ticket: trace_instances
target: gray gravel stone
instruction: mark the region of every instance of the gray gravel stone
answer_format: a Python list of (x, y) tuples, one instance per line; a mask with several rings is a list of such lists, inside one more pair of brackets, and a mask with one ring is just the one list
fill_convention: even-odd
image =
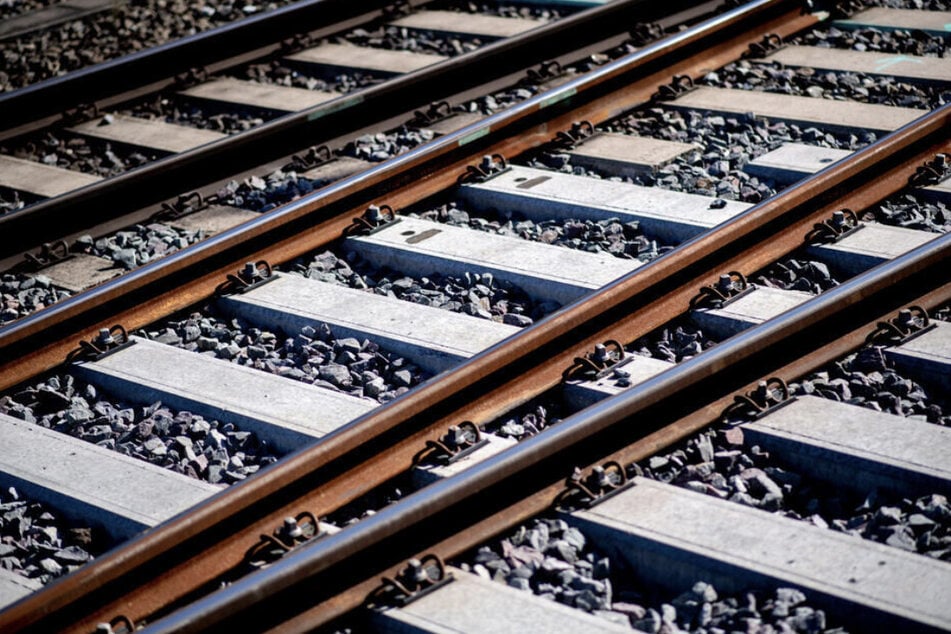
[[(242, 431), (229, 424), (222, 425), (186, 411), (174, 412), (158, 403), (145, 407), (133, 407), (99, 394), (88, 384), (68, 374), (60, 374), (41, 379), (37, 384), (0, 397), (0, 411), (29, 420), (46, 428), (53, 429), (198, 479), (227, 484), (243, 478), (276, 461), (270, 450), (251, 433)], [(29, 412), (31, 419), (21, 415), (24, 411)], [(227, 476), (225, 468), (229, 466), (233, 467)]]
[[(140, 334), (151, 339), (161, 338), (168, 344), (189, 350), (202, 351), (228, 361), (315, 385), (384, 402), (391, 400), (426, 379), (428, 375), (402, 357), (387, 352), (371, 341), (352, 338), (337, 339), (324, 323), (318, 328), (307, 326), (298, 333), (273, 332), (255, 327), (240, 319), (231, 319), (218, 315), (215, 309), (208, 308), (207, 314), (195, 313)], [(190, 342), (188, 333), (200, 335)]]
[(57, 511), (43, 504), (26, 499), (14, 487), (0, 492), (0, 566), (23, 576), (35, 579), (44, 584), (76, 569), (92, 559), (94, 554), (99, 554), (108, 546), (99, 535), (94, 536), (92, 530), (86, 527), (70, 524), (60, 517)]

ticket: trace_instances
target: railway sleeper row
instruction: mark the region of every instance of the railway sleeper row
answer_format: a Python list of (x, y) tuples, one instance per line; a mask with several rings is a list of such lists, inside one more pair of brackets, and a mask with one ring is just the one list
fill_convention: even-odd
[[(422, 228), (410, 234), (410, 237), (423, 235), (425, 233), (425, 237), (421, 240), (416, 240), (421, 242), (425, 242), (433, 238), (440, 233), (449, 230), (445, 227), (431, 226), (428, 224), (422, 226)], [(143, 341), (139, 341), (128, 349), (133, 349), (137, 346), (142, 345), (149, 347), (155, 346), (158, 344), (149, 344)], [(535, 177), (536, 181), (539, 179), (546, 179), (540, 182), (544, 183), (552, 178), (547, 174), (541, 174), (536, 176)], [(402, 218), (399, 223), (395, 224), (391, 226), (399, 227), (400, 224), (407, 223), (411, 223), (413, 219), (406, 218)], [(294, 279), (281, 275), (277, 275), (275, 278), (275, 282), (279, 282), (286, 279)], [(885, 252), (885, 257), (880, 258), (883, 260), (888, 259), (888, 257), (893, 257), (896, 255), (893, 253), (889, 256), (887, 250), (883, 250), (879, 250)], [(120, 351), (108, 356), (103, 358), (104, 360), (108, 359), (112, 356), (116, 356), (120, 355), (122, 351)], [(256, 288), (264, 289), (266, 288), (271, 284), (266, 284)], [(512, 166), (512, 170), (525, 169), (529, 168), (519, 168), (515, 166)], [(358, 242), (362, 238), (352, 238), (353, 241)], [(409, 227), (409, 225), (404, 225), (402, 229), (407, 230)], [(762, 318), (752, 320), (755, 322), (758, 321), (762, 321)], [(527, 182), (531, 179), (525, 178), (522, 182)], [(309, 283), (316, 284), (321, 284), (318, 282), (314, 282), (308, 281)], [(571, 297), (564, 301), (571, 301)], [(305, 280), (297, 280), (297, 282), (302, 282)], [(402, 337), (404, 338), (407, 336), (403, 333)], [(256, 289), (252, 289), (249, 293), (251, 293)], [(520, 173), (520, 177), (525, 176)], [(493, 179), (489, 179), (490, 184)], [(659, 230), (663, 232), (663, 229)], [(378, 229), (377, 232), (381, 232)], [(857, 232), (861, 234), (861, 231)], [(611, 211), (614, 212), (613, 208)], [(492, 323), (490, 322), (484, 322), (487, 323)], [(746, 324), (748, 327), (749, 323)], [(533, 185), (534, 187), (538, 185)], [(600, 286), (596, 285), (595, 287)], [(509, 204), (508, 202), (505, 204)], [(683, 239), (682, 237), (679, 239)], [(743, 326), (739, 326), (738, 328)]]

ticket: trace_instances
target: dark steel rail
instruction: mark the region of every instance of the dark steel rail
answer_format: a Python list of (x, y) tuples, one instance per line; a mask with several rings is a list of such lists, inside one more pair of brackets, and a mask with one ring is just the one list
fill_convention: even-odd
[[(714, 423), (732, 395), (799, 362), (804, 351), (835, 344), (839, 338), (868, 334), (878, 321), (913, 303), (932, 304), (951, 301), (951, 235), (946, 234), (898, 259), (884, 264), (765, 323), (748, 330), (647, 381), (580, 412), (532, 438), (454, 476), (431, 485), (337, 533), (303, 545), (268, 568), (255, 573), (145, 628), (146, 633), (225, 632), (240, 626), (258, 631), (309, 631), (361, 605), (385, 575), (393, 578), (409, 558), (433, 553), (447, 560), (551, 506), (575, 467), (601, 465), (615, 448), (642, 442), (649, 432), (666, 433), (667, 426), (694, 415)], [(882, 628), (881, 614), (864, 616)], [(682, 436), (667, 433), (666, 442)], [(821, 362), (817, 354), (810, 361)]]
[[(422, 107), (469, 87), (485, 83), (550, 58), (625, 31), (637, 21), (652, 20), (698, 5), (698, 0), (676, 0), (660, 5), (643, 0), (620, 0), (563, 18), (520, 35), (491, 43), (471, 52), (309, 108), (274, 119), (262, 125), (179, 154), (175, 154), (90, 185), (0, 216), (0, 259), (23, 251), (26, 241), (35, 247), (121, 214), (168, 199), (201, 186), (290, 154), (386, 118), (388, 114)], [(226, 50), (233, 55), (247, 47), (248, 31), (240, 31), (243, 20), (224, 32), (209, 31), (206, 38), (235, 38)], [(180, 64), (182, 43), (165, 45), (177, 51), (169, 56)], [(161, 49), (142, 62), (150, 67), (162, 59)], [(329, 14), (342, 19), (350, 15), (341, 10)], [(314, 0), (323, 4), (338, 0)], [(351, 7), (363, 4), (350, 1)], [(4, 105), (0, 99), (0, 117)], [(337, 5), (327, 4), (328, 11)]]
[(323, 625), (345, 612), (360, 606), (384, 576), (394, 577), (409, 558), (433, 553), (444, 559), (456, 556), (551, 506), (575, 467), (600, 465), (612, 455), (609, 448), (637, 446), (640, 451), (627, 450), (629, 454), (644, 455), (644, 438), (651, 432), (665, 433), (669, 425), (697, 415), (709, 423), (715, 422), (732, 397), (800, 360), (804, 351), (835, 344), (841, 336), (853, 340), (872, 331), (876, 323), (909, 304), (926, 303), (930, 307), (951, 300), (951, 235), (946, 234), (896, 260), (888, 262), (767, 322), (746, 331), (649, 380), (570, 417), (530, 439), (452, 477), (433, 484), (341, 531), (298, 548), (270, 567), (249, 576), (147, 627), (145, 632), (228, 632), (239, 626), (261, 631), (304, 631)]
[[(0, 120), (4, 123), (0, 139), (8, 139), (11, 132), (22, 133), (21, 126), (52, 116), (59, 116), (66, 110), (130, 92), (156, 82), (170, 82), (175, 76), (192, 68), (211, 65), (247, 53), (250, 42), (256, 48), (283, 40), (305, 30), (313, 30), (361, 16), (367, 21), (392, 0), (365, 0), (361, 2), (349, 2), (345, 0), (303, 0), (278, 9), (232, 22), (213, 29), (45, 80), (18, 90), (0, 94)], [(311, 29), (302, 29), (302, 25), (312, 25)]]
[[(758, 268), (796, 249), (813, 225), (844, 205), (860, 210), (901, 188), (918, 165), (948, 147), (947, 131), (951, 109), (947, 107), (823, 172), (597, 293), (591, 301), (571, 306), (416, 391), (413, 398), (402, 398), (197, 508), (195, 512), (172, 521), (0, 614), (0, 627), (13, 630), (87, 629), (122, 612), (138, 621), (164, 606), (157, 597), (182, 596), (237, 564), (258, 534), (270, 531), (285, 516), (307, 508), (325, 515), (405, 469), (422, 444), (462, 418), (483, 420), (558, 383), (577, 351), (609, 338), (633, 340), (682, 311), (699, 286), (712, 282), (721, 270)], [(769, 30), (791, 32), (812, 24), (815, 18), (799, 16), (795, 3), (761, 0), (657, 44), (479, 124), (285, 208), (281, 213), (253, 224), (257, 244), (228, 251), (228, 242), (248, 229), (232, 231), (177, 257), (171, 273), (162, 262), (133, 274), (145, 305), (131, 310), (129, 300), (93, 294), (58, 309), (63, 330), (92, 332), (99, 323), (86, 327), (85, 320), (115, 318), (112, 307), (119, 305), (130, 328), (207, 296), (236, 264), (260, 256), (282, 262), (339, 233), (379, 190), (353, 198), (356, 184), (384, 187), (395, 207), (410, 202), (420, 191), (406, 183), (425, 180), (424, 191), (450, 186), (470, 158), (462, 150), (517, 152), (546, 139), (579, 117), (601, 122), (650, 94), (672, 73), (702, 74), (705, 65), (722, 65), (762, 35), (744, 31), (761, 20)], [(317, 202), (325, 202), (327, 215), (339, 204), (346, 212), (301, 236), (296, 232), (271, 247), (260, 246), (283, 224), (302, 230), (294, 218), (312, 218)], [(12, 334), (7, 351), (39, 340), (39, 319)], [(178, 290), (150, 300), (147, 275), (183, 282)], [(47, 346), (26, 361), (34, 368), (62, 360), (62, 343)], [(206, 269), (191, 257), (218, 248)], [(435, 161), (451, 165), (448, 175), (437, 174)], [(688, 53), (703, 53), (705, 62), (698, 64)], [(204, 271), (196, 282), (189, 279), (188, 271)]]
[(0, 327), (0, 390), (59, 365), (77, 340), (93, 335), (103, 321), (118, 320), (135, 329), (211, 296), (220, 281), (247, 260), (266, 259), (276, 265), (333, 242), (371, 202), (386, 202), (398, 208), (455, 184), (456, 177), (480, 154), (498, 152), (512, 156), (551, 140), (554, 131), (568, 129), (574, 120), (586, 119), (597, 124), (649, 99), (674, 74), (700, 75), (737, 57), (766, 31), (787, 34), (816, 23), (816, 17), (801, 15), (798, 4), (792, 0), (760, 0), (673, 36), (500, 113), (279, 208), (274, 211), (19, 320)]

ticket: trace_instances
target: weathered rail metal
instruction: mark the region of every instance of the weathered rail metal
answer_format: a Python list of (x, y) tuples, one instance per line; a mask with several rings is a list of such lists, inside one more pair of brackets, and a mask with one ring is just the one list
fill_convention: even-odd
[[(517, 36), (489, 43), (479, 49), (259, 125), (254, 128), (144, 165), (138, 168), (0, 216), (0, 258), (53, 241), (135, 209), (151, 205), (300, 151), (303, 145), (319, 144), (365, 127), (400, 112), (410, 112), (476, 85), (489, 83), (550, 58), (624, 32), (637, 20), (650, 20), (698, 5), (696, 0), (679, 0), (662, 7), (640, 0), (623, 0), (568, 16)], [(195, 45), (209, 49), (204, 55), (222, 55), (219, 66), (231, 66), (268, 52), (256, 51), (233, 58), (248, 42), (268, 41), (270, 30), (256, 41), (243, 21), (195, 36)], [(179, 68), (183, 59), (191, 60), (187, 42), (171, 43), (153, 53), (142, 52), (151, 77), (162, 71), (165, 84), (173, 83), (175, 74), (202, 62), (201, 54), (187, 68)], [(337, 0), (319, 0), (326, 10), (320, 21), (352, 20), (352, 9), (346, 11)], [(99, 91), (126, 78), (125, 64), (136, 65), (137, 56), (127, 61), (115, 60), (119, 77), (112, 77)], [(280, 23), (282, 35), (295, 21), (275, 11), (272, 19)], [(15, 109), (29, 112), (33, 102), (22, 101)], [(93, 90), (83, 81), (76, 90)], [(217, 38), (225, 40), (218, 53)], [(5, 104), (0, 96), (0, 116)], [(158, 89), (149, 84), (148, 93)], [(336, 23), (327, 30), (341, 28)], [(31, 93), (19, 97), (25, 101)]]
[[(400, 399), (201, 506), (15, 606), (0, 616), (0, 625), (12, 630), (70, 629), (81, 632), (122, 613), (135, 621), (160, 614), (163, 608), (238, 564), (254, 537), (273, 528), (275, 519), (307, 509), (318, 514), (328, 513), (405, 469), (420, 446), (460, 419), (484, 420), (554, 385), (577, 352), (606, 339), (634, 340), (683, 310), (692, 294), (722, 270), (759, 268), (798, 247), (812, 226), (839, 207), (864, 208), (900, 189), (917, 166), (948, 147), (948, 106), (849, 158), (834, 170), (827, 170), (596, 293), (591, 301), (570, 306), (520, 334), (506, 346), (490, 349), (463, 366), (420, 388), (411, 399)], [(792, 32), (814, 23), (815, 17), (801, 15), (793, 3), (765, 0), (739, 9), (639, 52), (497, 116), (290, 205), (273, 215), (133, 273), (128, 281), (102, 287), (41, 314), (72, 342), (95, 330), (103, 320), (120, 320), (133, 329), (209, 296), (225, 275), (247, 260), (285, 261), (335, 239), (368, 202), (380, 201), (398, 207), (451, 185), (471, 160), (471, 151), (512, 155), (551, 138), (553, 130), (568, 128), (573, 120), (603, 121), (647, 97), (674, 72), (697, 76), (732, 59), (763, 34), (744, 31), (765, 15), (768, 31)], [(25, 376), (58, 364), (66, 353), (53, 344), (36, 350), (44, 323), (38, 316), (0, 331), (0, 350), (26, 356)], [(15, 385), (18, 364), (4, 361), (4, 380)], [(134, 289), (132, 301), (118, 297), (119, 287)], [(350, 599), (328, 599), (338, 613)], [(710, 45), (701, 62), (688, 57)], [(354, 473), (361, 473), (362, 483), (354, 485)], [(304, 232), (319, 217), (327, 218)]]
[(227, 631), (239, 624), (261, 631), (309, 631), (362, 604), (384, 577), (397, 575), (407, 559), (432, 554), (444, 559), (456, 556), (553, 505), (575, 467), (599, 465), (620, 458), (622, 463), (644, 458), (718, 419), (735, 393), (744, 393), (758, 382), (777, 374), (791, 380), (860, 346), (878, 322), (911, 303), (933, 308), (951, 300), (951, 235), (945, 234), (900, 258), (884, 264), (761, 325), (756, 326), (651, 379), (568, 418), (548, 430), (453, 477), (436, 483), (338, 533), (302, 546), (271, 566), (145, 628), (148, 633)]

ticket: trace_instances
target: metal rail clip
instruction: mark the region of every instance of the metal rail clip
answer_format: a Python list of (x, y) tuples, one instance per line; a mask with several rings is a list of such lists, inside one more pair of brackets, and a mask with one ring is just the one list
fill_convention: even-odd
[(761, 59), (785, 47), (782, 37), (774, 33), (765, 34), (759, 42), (755, 42), (750, 45), (748, 49), (743, 55), (744, 58), (751, 59)]
[(308, 511), (300, 512), (296, 517), (286, 517), (280, 527), (276, 529), (270, 534), (261, 534), (258, 540), (246, 553), (243, 560), (244, 567), (252, 570), (263, 569), (282, 558), (289, 552), (301, 544), (323, 536), (317, 518)]
[(27, 265), (31, 270), (36, 271), (69, 259), (73, 257), (67, 244), (63, 239), (53, 243), (44, 243), (37, 253), (26, 253), (24, 256)]
[(397, 221), (395, 211), (388, 205), (370, 205), (361, 216), (354, 218), (352, 224), (345, 229), (344, 236), (359, 235), (368, 235), (389, 224)]
[(296, 154), (291, 157), (291, 161), (285, 166), (285, 170), (291, 170), (299, 172), (310, 170), (330, 162), (336, 158), (335, 154), (325, 145), (309, 147), (303, 154)]
[(444, 101), (440, 101), (431, 103), (427, 110), (418, 110), (414, 112), (414, 117), (406, 123), (407, 127), (418, 130), (425, 128), (435, 123), (443, 121), (450, 118), (456, 114), (448, 102)]
[(734, 415), (738, 414), (744, 418), (756, 420), (777, 409), (783, 407), (796, 400), (795, 397), (790, 396), (789, 389), (785, 381), (777, 377), (771, 377), (765, 381), (761, 381), (756, 388), (747, 394), (735, 395), (733, 403), (726, 408), (721, 415), (721, 422), (729, 424)]
[(918, 167), (915, 173), (909, 177), (909, 185), (913, 187), (925, 187), (936, 184), (945, 179), (951, 164), (951, 160), (949, 160), (949, 155), (941, 153), (936, 155), (933, 159)]
[(541, 63), (537, 68), (531, 68), (527, 70), (526, 75), (519, 83), (525, 85), (539, 85), (556, 79), (565, 75), (566, 73), (561, 64), (554, 60), (550, 60)]
[(566, 131), (559, 131), (554, 139), (554, 143), (560, 147), (566, 149), (572, 149), (595, 136), (597, 136), (593, 125), (587, 119), (579, 122), (573, 122), (570, 129)]
[(695, 89), (695, 87), (691, 77), (687, 75), (676, 75), (669, 84), (662, 85), (658, 88), (658, 92), (652, 97), (652, 101), (668, 101), (673, 100)]
[(844, 19), (851, 18), (854, 14), (869, 7), (861, 0), (846, 0), (835, 3), (830, 12), (830, 19)]
[(208, 81), (208, 72), (206, 67), (192, 67), (186, 71), (175, 76), (174, 81), (174, 90), (183, 90)]
[(170, 222), (192, 213), (206, 209), (211, 205), (219, 202), (219, 198), (217, 194), (213, 194), (205, 199), (199, 191), (193, 191), (186, 194), (179, 195), (177, 199), (173, 202), (162, 202), (160, 210), (153, 214), (150, 220), (153, 222)]
[(132, 632), (136, 629), (130, 618), (124, 615), (119, 615), (108, 622), (101, 622), (96, 625), (95, 634), (128, 634)]
[(885, 321), (878, 322), (876, 329), (866, 337), (867, 343), (894, 345), (900, 345), (925, 333), (936, 328), (936, 324), (932, 323), (926, 310), (919, 306), (912, 306), (899, 310), (897, 316)]
[(757, 288), (754, 284), (750, 284), (742, 274), (736, 271), (721, 275), (716, 283), (701, 288), (699, 293), (690, 302), (690, 308), (700, 308), (704, 307), (721, 308), (726, 306)]
[(814, 245), (835, 243), (865, 227), (859, 220), (856, 214), (850, 208), (834, 211), (830, 218), (814, 225), (812, 230), (805, 237), (806, 242)]
[(483, 156), (479, 165), (467, 165), (466, 172), (459, 177), (458, 181), (460, 184), (469, 183), (482, 183), (509, 170), (510, 169), (504, 156), (497, 154)]
[(658, 22), (638, 22), (629, 31), (629, 38), (628, 42), (636, 47), (641, 47), (659, 39), (664, 36), (665, 32), (664, 28)]
[(117, 324), (109, 328), (101, 328), (95, 338), (89, 341), (80, 341), (79, 346), (67, 355), (67, 363), (82, 361), (96, 361), (123, 348), (128, 347), (131, 343), (126, 330), (122, 325)]
[(398, 0), (389, 5), (385, 6), (381, 9), (382, 17), (383, 21), (390, 21), (410, 14), (413, 10), (409, 0)]
[(414, 456), (412, 461), (414, 466), (429, 463), (448, 465), (461, 459), (488, 444), (488, 440), (483, 438), (480, 431), (476, 425), (470, 421), (465, 421), (457, 425), (450, 426), (445, 434), (438, 440), (426, 440), (426, 447)]
[(67, 125), (71, 125), (96, 118), (99, 114), (98, 106), (94, 103), (82, 103), (72, 108), (66, 109), (62, 115), (63, 123)]
[(273, 280), (273, 271), (271, 265), (264, 259), (257, 262), (247, 262), (241, 270), (234, 274), (228, 274), (226, 281), (217, 287), (215, 291), (216, 295), (242, 294)]
[(317, 43), (309, 33), (297, 33), (290, 37), (285, 39), (280, 42), (278, 55), (288, 55), (306, 49), (314, 47)]
[(594, 345), (594, 350), (581, 357), (576, 357), (572, 364), (563, 375), (564, 380), (594, 380), (605, 376), (617, 368), (631, 361), (626, 358), (623, 346), (617, 340), (608, 340), (603, 343)]
[(428, 594), (452, 581), (452, 575), (446, 571), (445, 566), (441, 559), (434, 554), (428, 554), (419, 559), (414, 558), (409, 560), (404, 568), (394, 577), (383, 577), (381, 586), (374, 590), (370, 595), (368, 599), (370, 607), (381, 608), (389, 606), (404, 606)]
[(557, 509), (564, 510), (584, 508), (590, 508), (607, 499), (634, 485), (633, 480), (629, 480), (623, 467), (617, 461), (611, 461), (595, 467), (585, 476), (578, 467), (573, 472), (566, 480), (566, 488), (556, 497), (554, 505)]

